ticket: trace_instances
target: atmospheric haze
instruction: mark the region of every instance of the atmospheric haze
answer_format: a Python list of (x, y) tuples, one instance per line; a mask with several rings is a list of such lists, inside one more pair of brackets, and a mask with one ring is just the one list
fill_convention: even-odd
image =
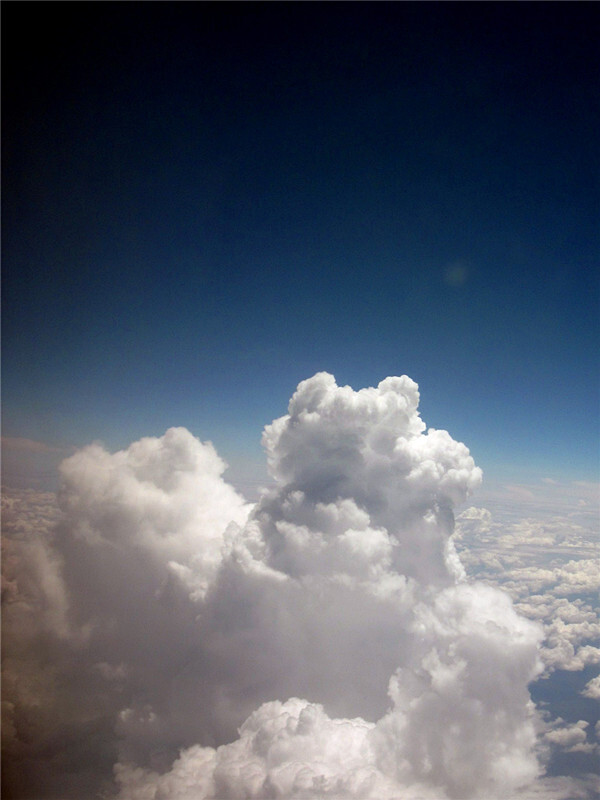
[[(251, 506), (222, 477), (225, 466), (210, 443), (202, 443), (184, 428), (171, 428), (160, 438), (145, 438), (112, 455), (95, 443), (63, 461), (58, 513), (38, 495), (29, 498), (29, 517), (16, 526), (10, 498), (6, 499), (3, 728), (6, 759), (33, 767), (48, 797), (53, 774), (71, 773), (61, 791), (72, 797), (116, 796), (121, 800), (199, 800), (203, 798), (451, 798), (568, 797), (576, 782), (541, 778), (547, 745), (585, 743), (587, 722), (550, 729), (529, 696), (528, 684), (542, 672), (542, 625), (518, 613), (508, 593), (485, 582), (468, 580), (455, 546), (453, 509), (480, 485), (482, 475), (466, 448), (443, 431), (426, 428), (418, 413), (419, 387), (407, 376), (387, 378), (376, 387), (354, 391), (323, 372), (299, 384), (286, 414), (265, 428), (263, 442), (274, 484)], [(464, 514), (462, 539), (475, 524), (490, 523), (489, 511), (471, 509)], [(113, 758), (115, 785), (102, 771)], [(586, 690), (590, 698), (598, 695), (597, 679)]]

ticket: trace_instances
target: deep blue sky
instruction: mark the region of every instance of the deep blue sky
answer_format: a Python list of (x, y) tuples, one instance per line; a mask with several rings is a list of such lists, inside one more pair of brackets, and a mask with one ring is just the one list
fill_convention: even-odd
[(180, 424), (213, 441), (222, 454), (260, 459), (260, 428), (283, 411), (296, 382), (322, 369), (359, 389), (392, 374), (408, 374), (421, 384), (423, 419), (465, 441), (487, 474), (588, 479), (597, 476), (598, 429), (599, 9), (595, 3), (240, 4), (104, 3), (28, 4), (3, 4), (3, 433), (69, 447), (100, 439), (112, 448)]

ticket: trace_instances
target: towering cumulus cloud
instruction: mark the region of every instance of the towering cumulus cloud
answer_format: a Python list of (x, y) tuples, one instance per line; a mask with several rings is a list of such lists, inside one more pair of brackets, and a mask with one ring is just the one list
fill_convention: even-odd
[(118, 753), (115, 772), (120, 800), (188, 800), (240, 798), (526, 798), (540, 771), (535, 753), (537, 719), (526, 686), (539, 672), (540, 627), (517, 614), (508, 595), (487, 585), (468, 582), (453, 545), (454, 509), (482, 479), (466, 447), (442, 431), (426, 429), (418, 414), (418, 386), (406, 376), (385, 379), (375, 388), (338, 387), (332, 375), (320, 373), (298, 385), (287, 414), (266, 427), (263, 440), (274, 485), (252, 509), (221, 478), (224, 466), (210, 445), (200, 443), (183, 429), (171, 429), (160, 439), (145, 439), (112, 456), (95, 445), (63, 462), (62, 519), (56, 541), (69, 611), (61, 611), (62, 638), (68, 637), (80, 665), (96, 676), (99, 703), (113, 711)]

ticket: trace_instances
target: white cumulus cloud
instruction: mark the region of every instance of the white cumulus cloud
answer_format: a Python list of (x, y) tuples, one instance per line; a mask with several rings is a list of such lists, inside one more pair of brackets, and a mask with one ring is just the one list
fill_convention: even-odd
[(582, 692), (583, 696), (587, 697), (591, 699), (600, 700), (600, 675), (594, 678), (593, 678), (587, 683)]
[[(225, 466), (212, 447), (178, 427), (112, 454), (95, 444), (71, 456), (62, 464), (61, 515), (31, 551), (22, 550), (13, 529), (6, 533), (17, 553), (8, 570), (9, 597), (16, 615), (35, 601), (44, 614), (31, 614), (27, 637), (13, 624), (7, 659), (6, 744), (8, 756), (38, 764), (63, 741), (69, 741), (71, 763), (85, 763), (99, 775), (113, 762), (116, 785), (94, 783), (94, 790), (126, 800), (185, 800), (282, 797), (445, 798), (567, 797), (574, 783), (559, 791), (541, 778), (536, 746), (544, 726), (531, 702), (527, 685), (540, 674), (541, 615), (520, 613), (509, 594), (485, 580), (469, 580), (457, 552), (476, 532), (492, 536), (495, 524), (489, 512), (469, 510), (455, 536), (454, 511), (479, 485), (482, 477), (467, 448), (444, 431), (427, 429), (418, 414), (419, 388), (409, 377), (387, 378), (376, 387), (355, 391), (322, 372), (299, 384), (286, 414), (265, 428), (263, 442), (274, 483), (252, 507), (222, 478)], [(571, 643), (594, 630), (588, 608), (550, 592), (535, 608), (554, 605), (561, 642)], [(44, 786), (63, 777), (62, 797), (84, 797), (82, 775), (65, 784), (62, 756), (29, 777), (31, 795), (44, 796)], [(535, 577), (541, 588), (590, 586), (586, 570), (566, 565)], [(33, 577), (48, 572), (32, 601)], [(553, 734), (583, 745), (580, 733)], [(41, 696), (44, 713), (34, 713)], [(95, 730), (92, 741), (81, 733)]]

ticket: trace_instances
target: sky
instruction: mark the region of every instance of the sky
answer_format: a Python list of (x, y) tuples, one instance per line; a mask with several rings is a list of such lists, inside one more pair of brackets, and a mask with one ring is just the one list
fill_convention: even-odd
[[(3, 435), (65, 449), (99, 440), (112, 449), (181, 424), (215, 445), (247, 478), (264, 463), (258, 431), (278, 414), (299, 381), (323, 369), (358, 389), (391, 375), (407, 374), (421, 385), (425, 421), (467, 442), (488, 476), (585, 480), (597, 478), (598, 390), (598, 94), (594, 4), (538, 4), (75, 4), (67, 10), (69, 25), (55, 26), (56, 7), (38, 3), (26, 15), (17, 3), (7, 4), (3, 139)], [(30, 36), (32, 26), (54, 29), (42, 44)]]
[(2, 791), (7, 800), (592, 800), (599, 795), (600, 683), (598, 419), (598, 9), (592, 3), (197, 3), (3, 4)]

